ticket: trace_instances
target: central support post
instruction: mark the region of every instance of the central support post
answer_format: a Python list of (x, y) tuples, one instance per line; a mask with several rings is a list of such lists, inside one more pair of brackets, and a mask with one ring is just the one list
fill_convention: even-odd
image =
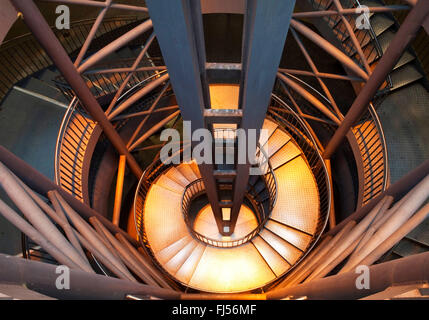
[[(239, 106), (242, 110), (242, 120), (240, 126), (249, 138), (249, 130), (256, 129), (256, 139), (259, 140), (260, 133), (270, 100), (272, 91), (293, 12), (295, 1), (259, 0), (247, 0), (244, 24), (242, 55), (242, 69), (239, 100)], [(233, 201), (229, 229), (231, 234), (234, 230), (245, 193), (249, 177), (250, 163), (248, 155), (246, 164), (237, 164), (237, 172), (233, 188)]]
[[(192, 131), (205, 128), (204, 110), (210, 107), (210, 100), (206, 69), (205, 47), (200, 0), (183, 0), (179, 1), (163, 0), (149, 0), (146, 1), (160, 48), (170, 76), (170, 80), (184, 121), (191, 121)], [(207, 195), (214, 214), (219, 231), (223, 234), (224, 228), (218, 190), (214, 173), (214, 167), (213, 162), (199, 164), (199, 169), (203, 179)]]

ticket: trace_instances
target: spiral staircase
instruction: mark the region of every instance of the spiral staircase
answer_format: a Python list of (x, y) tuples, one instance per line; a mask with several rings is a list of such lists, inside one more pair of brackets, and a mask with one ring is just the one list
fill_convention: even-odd
[[(240, 6), (225, 6), (224, 1), (203, 1), (195, 8), (184, 8), (190, 23), (181, 29), (180, 19), (160, 4), (148, 0), (149, 9), (133, 2), (100, 8), (96, 19), (73, 22), (67, 34), (52, 27), (53, 34), (68, 56), (73, 72), (60, 65), (43, 40), (42, 32), (29, 20), (29, 9), (21, 0), (10, 0), (32, 32), (4, 43), (0, 48), (1, 64), (0, 140), (6, 148), (2, 147), (0, 183), (7, 196), (25, 216), (25, 221), (10, 218), (15, 207), (9, 208), (0, 203), (0, 212), (22, 232), (5, 227), (9, 248), (22, 247), (23, 258), (48, 265), (69, 264), (73, 269), (89, 270), (101, 277), (78, 280), (82, 288), (106, 279), (120, 278), (124, 286), (104, 283), (108, 288), (121, 288), (109, 297), (108, 293), (94, 293), (95, 298), (239, 298), (258, 297), (280, 299), (321, 298), (305, 284), (342, 275), (342, 269), (359, 251), (372, 234), (390, 222), (401, 203), (411, 198), (419, 204), (412, 213), (419, 217), (428, 197), (425, 190), (427, 162), (400, 180), (404, 164), (389, 158), (388, 150), (400, 151), (409, 137), (394, 136), (385, 111), (397, 101), (418, 91), (423, 102), (402, 106), (405, 114), (409, 110), (411, 120), (397, 120), (405, 130), (416, 130), (422, 138), (427, 134), (427, 57), (424, 54), (429, 42), (425, 30), (418, 33), (419, 44), (406, 47), (330, 157), (325, 152), (348, 116), (356, 96), (358, 99), (404, 23), (404, 16), (413, 9), (411, 4), (380, 0), (297, 0), (286, 40), (279, 46), (273, 43), (266, 44), (281, 63), (275, 66), (273, 87), (266, 86), (268, 101), (266, 110), (259, 105), (252, 112), (252, 90), (260, 94), (258, 84), (268, 75), (263, 72), (255, 78), (253, 56), (265, 50), (254, 44), (263, 37), (246, 24), (259, 22), (248, 18)], [(243, 176), (240, 165), (221, 163), (210, 167), (192, 159), (178, 163), (163, 163), (160, 151), (168, 142), (161, 138), (164, 128), (181, 130), (188, 119), (195, 123), (201, 120), (214, 135), (213, 156), (238, 150), (238, 130), (260, 113), (264, 118), (252, 166), (262, 170), (257, 175)], [(429, 247), (427, 220), (419, 221), (370, 264), (392, 267), (393, 263), (406, 263), (400, 258), (426, 252)], [(66, 244), (46, 232), (7, 189), (13, 178), (64, 237)], [(5, 297), (65, 298), (40, 284), (23, 293), (15, 288), (4, 287)], [(369, 29), (359, 29), (354, 11), (360, 4), (369, 7)], [(406, 149), (411, 162), (422, 162), (429, 154), (429, 145), (417, 145), (413, 153)], [(426, 297), (424, 285), (409, 286), (393, 297), (412, 292), (417, 299)], [(210, 105), (199, 115), (185, 96), (197, 97)], [(130, 16), (104, 17), (108, 10), (119, 9), (130, 13)], [(222, 28), (232, 26), (224, 44), (216, 42)], [(53, 184), (15, 157), (7, 149), (56, 182)], [(182, 155), (189, 146), (182, 135), (177, 154)], [(170, 17), (176, 36), (161, 22)], [(247, 14), (255, 9), (255, 17), (264, 17), (249, 1)], [(350, 289), (350, 297), (371, 298), (370, 293), (363, 296)], [(350, 245), (335, 256), (335, 249), (350, 241)], [(423, 107), (422, 118), (411, 113)], [(92, 98), (100, 108), (87, 107)], [(206, 57), (224, 57), (216, 61), (204, 61)], [(180, 57), (179, 48), (190, 55)], [(244, 39), (244, 49), (235, 46)], [(74, 81), (77, 75), (85, 88)], [(138, 285), (149, 284), (148, 292)], [(14, 261), (16, 268), (28, 267)], [(29, 224), (41, 233), (36, 236)], [(412, 198), (414, 193), (426, 199)], [(203, 33), (215, 36), (205, 39)]]

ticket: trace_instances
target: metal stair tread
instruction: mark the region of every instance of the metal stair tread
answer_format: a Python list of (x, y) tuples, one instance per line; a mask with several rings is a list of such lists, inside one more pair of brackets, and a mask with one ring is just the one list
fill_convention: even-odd
[[(396, 33), (390, 30), (388, 30), (378, 37), (378, 41), (383, 52), (384, 53), (385, 53), (388, 47), (396, 34)], [(414, 60), (415, 60), (415, 56), (408, 50), (405, 50), (400, 59), (395, 66), (393, 70), (394, 70)]]
[(198, 179), (191, 167), (190, 164), (184, 163), (183, 163), (178, 166), (177, 167), (177, 168), (181, 173), (190, 183)]
[(295, 228), (302, 230), (308, 233), (313, 234), (317, 226), (319, 211), (319, 202), (318, 191), (315, 179), (307, 163), (302, 155), (278, 168), (274, 171), (277, 178), (277, 200), (275, 205), (271, 214), (271, 218)]
[(165, 174), (167, 177), (184, 187), (185, 187), (190, 183), (182, 174), (176, 167), (171, 167)]
[(424, 76), (416, 67), (415, 65), (411, 64), (407, 64), (395, 70), (391, 73), (392, 85), (393, 87), (390, 89), (393, 90), (398, 89), (402, 87), (417, 81), (423, 78)]
[(68, 105), (69, 101), (65, 97), (54, 85), (53, 83), (48, 83), (35, 77), (30, 77), (24, 80), (20, 86), (25, 89), (35, 92), (57, 101)]
[(277, 276), (279, 276), (288, 270), (290, 267), (289, 263), (276, 251), (269, 245), (268, 245), (259, 235), (252, 239), (252, 242), (255, 246), (266, 262)]
[(202, 176), (201, 175), (197, 164), (196, 161), (193, 161), (189, 164), (192, 170), (199, 180)]
[[(257, 250), (252, 243), (247, 243), (241, 246), (233, 248), (218, 248), (207, 246), (189, 283), (190, 287), (205, 291), (220, 293), (229, 293), (246, 291), (258, 288), (266, 284), (275, 279), (275, 275), (263, 260)], [(246, 272), (243, 272), (243, 266), (246, 266)], [(218, 281), (221, 276), (224, 281)]]
[(188, 284), (190, 281), (194, 273), (203, 254), (207, 246), (201, 243), (198, 243), (196, 247), (194, 248), (192, 252), (183, 264), (177, 271), (175, 275), (176, 278), (183, 283)]
[(302, 255), (303, 253), (286, 241), (268, 230), (264, 228), (259, 235), (264, 240), (280, 255), (291, 265), (294, 265)]
[(276, 129), (278, 126), (276, 123), (268, 119), (264, 119), (262, 130), (266, 130), (266, 134), (267, 133), (265, 136), (261, 134), (259, 141), (260, 146), (261, 145), (264, 145)]
[(171, 191), (181, 195), (185, 189), (185, 187), (180, 184), (169, 178), (165, 175), (161, 175), (156, 181), (155, 184)]
[(301, 154), (301, 150), (298, 148), (293, 140), (291, 140), (279, 150), (272, 156), (270, 157), (270, 161), (273, 169), (276, 169), (289, 161), (300, 154)]
[(312, 239), (312, 237), (304, 233), (298, 231), (276, 222), (271, 220), (264, 226), (274, 233), (280, 237), (293, 245), (303, 251), (305, 251)]
[(194, 249), (198, 244), (198, 242), (192, 238), (173, 258), (171, 258), (166, 264), (165, 262), (164, 267), (170, 274), (175, 275), (178, 270), (179, 270), (189, 257)]

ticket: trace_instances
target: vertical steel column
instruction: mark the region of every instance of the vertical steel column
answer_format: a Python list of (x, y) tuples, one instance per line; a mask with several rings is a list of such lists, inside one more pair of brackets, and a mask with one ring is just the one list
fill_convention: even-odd
[(125, 156), (121, 155), (119, 158), (119, 163), (118, 167), (117, 178), (115, 196), (112, 223), (117, 226), (119, 226), (121, 209), (122, 203), (123, 188), (126, 165), (126, 160)]
[(356, 122), (368, 108), (370, 103), (377, 91), (383, 83), (388, 75), (397, 63), (405, 49), (415, 37), (419, 29), (429, 14), (429, 1), (420, 0), (410, 12), (396, 34), (386, 52), (380, 60), (369, 79), (353, 103), (341, 124), (329, 142), (324, 152), (323, 157), (328, 160), (339, 146), (349, 131)]
[[(171, 82), (184, 121), (191, 121), (192, 130), (205, 128), (204, 113), (204, 108), (210, 108), (208, 85), (205, 66), (206, 62), (200, 0), (183, 0), (179, 1), (163, 0), (147, 0), (147, 5), (154, 28), (170, 77)], [(199, 169), (201, 173), (209, 200), (220, 232), (222, 233), (222, 216), (214, 171), (213, 160), (211, 164), (199, 164)]]
[[(241, 127), (246, 133), (251, 129), (257, 129), (256, 139), (259, 140), (259, 131), (262, 127), (267, 110), (279, 65), (295, 4), (295, 1), (258, 0), (247, 0), (243, 37), (242, 60), (242, 70), (239, 101), (239, 105), (243, 111)], [(250, 163), (247, 156), (247, 164), (237, 164), (237, 172), (233, 192), (233, 205), (231, 213), (230, 233), (233, 232), (243, 200), (249, 176)]]
[(57, 190), (73, 209), (86, 219), (95, 216), (113, 233), (120, 233), (126, 237), (134, 246), (138, 246), (140, 244), (123, 230), (113, 224), (103, 216), (76, 198), (39, 172), (24, 161), (2, 146), (0, 144), (0, 161), (30, 188), (41, 195), (45, 195), (50, 191)]
[(127, 149), (125, 144), (111, 123), (107, 118), (98, 102), (89, 89), (86, 84), (77, 71), (76, 68), (59, 41), (32, 0), (10, 0), (16, 9), (23, 14), (24, 21), (46, 52), (48, 54), (71, 87), (79, 99), (83, 106), (88, 112), (98, 123), (109, 140), (116, 149), (120, 155), (124, 155), (132, 172), (139, 178), (142, 176), (142, 170), (136, 160)]

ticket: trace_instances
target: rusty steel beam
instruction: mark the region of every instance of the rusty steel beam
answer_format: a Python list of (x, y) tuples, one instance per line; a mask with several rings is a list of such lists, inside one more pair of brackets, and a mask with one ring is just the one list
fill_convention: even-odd
[(85, 82), (81, 77), (59, 41), (49, 26), (37, 7), (32, 0), (11, 0), (12, 4), (23, 14), (23, 18), (25, 23), (53, 61), (56, 66), (70, 85), (84, 107), (95, 121), (96, 120), (109, 140), (118, 152), (120, 154), (126, 156), (128, 164), (132, 172), (140, 179), (143, 171), (133, 156), (128, 150), (124, 142), (104, 113), (100, 105), (87, 86)]
[[(322, 10), (318, 11), (296, 12), (293, 14), (293, 18), (318, 18), (332, 16), (336, 16), (340, 14), (343, 15), (359, 15), (363, 13), (357, 10), (357, 8), (343, 8), (340, 10)], [(368, 7), (368, 13), (380, 13), (400, 11), (408, 10), (411, 8), (406, 5), (385, 5), (387, 6), (373, 7)]]
[(373, 97), (384, 82), (387, 76), (398, 62), (404, 51), (415, 37), (420, 28), (429, 15), (429, 1), (419, 1), (415, 7), (410, 12), (396, 34), (387, 50), (376, 66), (371, 76), (356, 98), (336, 132), (329, 142), (323, 154), (324, 159), (329, 159), (337, 149), (352, 127), (367, 110)]
[(124, 46), (128, 43), (152, 28), (152, 20), (146, 20), (138, 26), (129, 31), (116, 39), (91, 56), (83, 63), (77, 69), (79, 73), (83, 73), (95, 64)]
[(278, 78), (282, 81), (289, 87), (291, 88), (306, 100), (310, 103), (318, 110), (331, 120), (338, 125), (341, 123), (337, 115), (336, 115), (323, 104), (322, 102), (292, 79), (280, 73), (277, 73)]
[(123, 230), (114, 225), (106, 218), (82, 202), (79, 201), (66, 191), (22, 160), (16, 156), (11, 152), (2, 146), (0, 146), (0, 162), (1, 162), (29, 187), (36, 192), (42, 195), (46, 195), (49, 191), (56, 190), (61, 194), (64, 199), (68, 202), (70, 206), (82, 216), (88, 219), (93, 216), (97, 217), (112, 233), (120, 233), (126, 237), (134, 246), (139, 246), (138, 242)]
[(143, 59), (153, 41), (155, 37), (155, 36), (152, 32), (152, 34), (147, 40), (143, 48), (140, 52), (136, 59), (131, 67), (131, 71), (128, 73), (126, 77), (122, 82), (120, 86), (105, 112), (107, 116), (115, 106), (117, 102), (120, 98), (131, 78), (134, 75), (137, 68), (140, 63)]
[(359, 289), (356, 285), (356, 280), (361, 274), (354, 271), (315, 280), (302, 284), (279, 289), (275, 289), (266, 293), (268, 299), (280, 299), (306, 296), (307, 299), (316, 300), (340, 299), (345, 300), (358, 299), (383, 291), (389, 287), (397, 285), (420, 283), (427, 283), (429, 280), (429, 252), (418, 254), (395, 260), (370, 266), (369, 269), (369, 281), (370, 285), (368, 289)]
[(368, 80), (368, 74), (348, 56), (332, 44), (319, 35), (315, 32), (297, 20), (291, 19), (291, 27), (298, 32), (303, 35), (330, 55), (336, 59), (357, 76), (365, 80)]
[(114, 225), (119, 226), (121, 209), (122, 205), (122, 198), (123, 194), (124, 180), (126, 165), (126, 161), (125, 156), (121, 155), (119, 159), (119, 162), (117, 175), (117, 179), (114, 205), (112, 222)]
[(322, 78), (341, 80), (348, 81), (353, 81), (362, 82), (365, 81), (361, 78), (353, 76), (336, 74), (327, 73), (319, 72), (314, 72), (302, 70), (293, 69), (289, 69), (279, 68), (279, 72), (288, 73), (294, 75), (298, 75), (315, 77)]
[(83, 45), (74, 63), (77, 68), (81, 63), (89, 48), (92, 42), (95, 37), (98, 30), (112, 2), (112, 0), (106, 0), (106, 2), (105, 2), (107, 6), (101, 10), (96, 19)]
[(424, 178), (425, 176), (429, 174), (429, 160), (426, 161), (393, 184), (387, 189), (375, 198), (349, 216), (338, 224), (332, 229), (322, 236), (324, 237), (334, 235), (338, 233), (347, 223), (353, 220), (358, 221), (364, 217), (386, 196), (392, 196), (396, 199), (402, 197)]
[(114, 9), (127, 10), (137, 12), (148, 12), (148, 9), (145, 7), (136, 6), (124, 4), (112, 3), (114, 4), (109, 4), (105, 2), (96, 1), (90, 0), (42, 0), (40, 1), (49, 2), (62, 3), (66, 4), (81, 5), (97, 7), (102, 8), (110, 8)]
[(125, 299), (127, 295), (132, 294), (165, 299), (180, 299), (180, 293), (172, 290), (145, 285), (126, 280), (119, 279), (102, 275), (92, 274), (83, 271), (70, 269), (70, 281), (71, 285), (69, 290), (59, 290), (56, 286), (56, 282), (58, 275), (56, 271), (57, 266), (55, 265), (10, 256), (0, 253), (0, 283), (9, 283), (21, 285), (48, 296), (60, 299), (73, 299), (92, 300), (96, 299), (111, 300), (118, 300)]

